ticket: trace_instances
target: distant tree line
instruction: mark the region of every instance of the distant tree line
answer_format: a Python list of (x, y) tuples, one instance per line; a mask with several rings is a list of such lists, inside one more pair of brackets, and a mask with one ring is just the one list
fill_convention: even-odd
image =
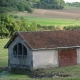
[(0, 0), (0, 13), (11, 11), (25, 11), (32, 12), (32, 8), (31, 7), (27, 2), (26, 0)]
[(49, 9), (63, 9), (64, 8), (64, 4), (65, 4), (64, 0), (0, 0), (0, 13), (11, 11), (25, 11), (32, 12), (33, 11), (32, 8), (36, 8)]
[(74, 2), (70, 3), (66, 3), (66, 6), (73, 7), (80, 7), (80, 2)]
[(71, 25), (73, 26), (70, 25), (68, 26), (64, 26), (63, 29), (66, 30), (80, 30), (80, 25)]
[(50, 9), (63, 9), (65, 4), (64, 0), (37, 0), (39, 1), (33, 0), (37, 3), (34, 3), (32, 7), (35, 8)]

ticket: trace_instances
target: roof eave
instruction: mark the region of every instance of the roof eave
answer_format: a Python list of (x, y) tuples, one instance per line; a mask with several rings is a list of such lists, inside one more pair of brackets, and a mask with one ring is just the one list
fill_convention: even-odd
[(4, 47), (5, 49), (9, 47), (9, 46), (16, 37), (17, 37), (18, 33), (16, 32), (10, 39)]
[(18, 36), (23, 40), (24, 40), (25, 44), (31, 49), (31, 47), (29, 46), (21, 36), (19, 33), (20, 32), (16, 32), (7, 43), (4, 47), (5, 49), (9, 47), (9, 46), (16, 37)]
[(49, 48), (42, 48), (32, 49), (30, 49), (34, 51), (43, 50), (47, 50), (58, 49), (63, 49), (74, 48), (80, 48), (80, 46), (72, 46), (68, 47), (61, 47)]

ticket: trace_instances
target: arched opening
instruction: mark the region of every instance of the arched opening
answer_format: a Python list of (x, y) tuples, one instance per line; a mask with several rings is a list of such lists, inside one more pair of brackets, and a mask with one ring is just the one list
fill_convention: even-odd
[(17, 45), (15, 45), (13, 49), (13, 53), (16, 57), (18, 51), (17, 50)]
[(20, 43), (18, 43), (18, 55), (22, 55), (22, 44)]
[(13, 48), (13, 52), (14, 56), (27, 56), (27, 51), (26, 47), (22, 44), (21, 43), (17, 43)]

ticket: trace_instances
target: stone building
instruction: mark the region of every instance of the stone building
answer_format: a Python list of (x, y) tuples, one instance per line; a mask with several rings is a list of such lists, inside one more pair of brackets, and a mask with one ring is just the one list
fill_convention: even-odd
[(43, 31), (27, 32), (19, 32), (15, 33), (5, 46), (5, 48), (8, 48), (8, 64), (9, 68), (15, 68), (32, 69), (45, 68), (50, 67), (54, 67), (71, 66), (80, 64), (80, 30), (70, 30), (68, 31)]

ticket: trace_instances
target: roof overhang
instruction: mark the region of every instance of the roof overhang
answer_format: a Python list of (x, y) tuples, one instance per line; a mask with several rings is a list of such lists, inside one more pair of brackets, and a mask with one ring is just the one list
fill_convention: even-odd
[(17, 36), (18, 35), (17, 31), (10, 39), (4, 47), (4, 48), (8, 48), (9, 46)]
[(43, 50), (50, 50), (61, 49), (71, 49), (76, 48), (80, 48), (80, 46), (72, 46), (68, 47), (62, 47), (50, 48), (44, 48), (32, 49), (30, 49), (34, 51)]
[(4, 47), (5, 49), (9, 47), (10, 45), (14, 40), (18, 35), (31, 50), (31, 48), (24, 40), (19, 34), (17, 31), (10, 39)]

